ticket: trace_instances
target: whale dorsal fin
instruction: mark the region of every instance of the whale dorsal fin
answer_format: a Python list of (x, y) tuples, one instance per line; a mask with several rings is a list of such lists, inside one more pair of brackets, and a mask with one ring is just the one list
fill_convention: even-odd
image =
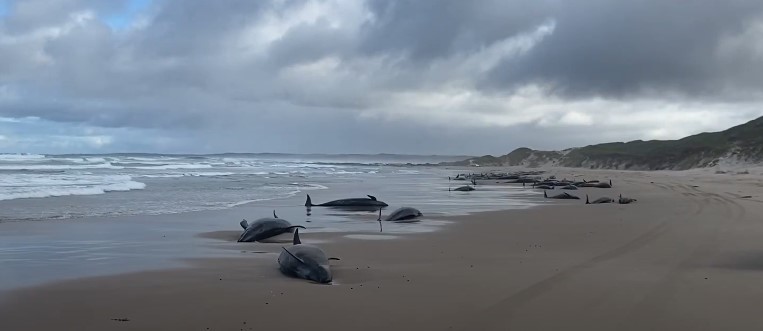
[(306, 264), (306, 262), (300, 258), (296, 256), (289, 251), (284, 247), (281, 248), (286, 252), (292, 257), (298, 261), (304, 264)]
[(247, 229), (248, 227), (248, 223), (245, 219), (241, 221), (240, 224), (241, 225), (243, 229)]
[(295, 228), (295, 230), (293, 240), (293, 245), (297, 245), (302, 243), (301, 242), (298, 232), (298, 230), (300, 228)]
[(376, 201), (377, 201), (377, 198), (376, 197), (371, 195), (367, 195), (371, 200)]

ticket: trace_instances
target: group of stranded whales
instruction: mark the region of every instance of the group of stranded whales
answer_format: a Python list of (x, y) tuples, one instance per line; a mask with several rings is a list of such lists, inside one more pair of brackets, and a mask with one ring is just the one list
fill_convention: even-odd
[[(508, 180), (506, 181), (496, 181), (496, 183), (521, 183), (523, 187), (530, 183), (533, 189), (540, 189), (544, 190), (544, 198), (550, 199), (569, 200), (579, 200), (580, 197), (566, 192), (559, 194), (554, 194), (550, 195), (545, 190), (554, 190), (558, 186), (562, 190), (566, 190), (573, 191), (582, 188), (613, 188), (613, 183), (611, 179), (606, 182), (595, 180), (591, 180), (573, 181), (565, 179), (559, 180), (553, 175), (543, 180), (540, 176), (543, 172), (541, 171), (531, 172), (505, 173), (459, 174), (455, 177), (448, 177), (449, 180), (471, 180), (474, 185), (476, 185), (476, 179), (485, 180)], [(599, 198), (592, 201), (586, 194), (586, 204), (600, 204), (611, 203), (628, 204), (638, 201), (635, 199), (624, 197), (620, 194), (617, 200), (606, 197)], [(466, 185), (452, 190), (455, 191), (472, 191), (476, 189), (472, 186)]]
[[(299, 228), (307, 229), (300, 225), (292, 225), (289, 221), (279, 218), (274, 210), (272, 218), (262, 218), (250, 223), (244, 220), (239, 223), (244, 230), (237, 242), (261, 242), (269, 238), (286, 233), (294, 233), (291, 247), (283, 247), (277, 261), (281, 272), (288, 276), (304, 279), (323, 284), (331, 283), (333, 278), (329, 262), (339, 258), (329, 258), (321, 248), (313, 245), (302, 244), (299, 235)], [(548, 195), (547, 190), (552, 190), (559, 185), (564, 190), (577, 190), (581, 187), (600, 188), (612, 188), (612, 182), (586, 181), (574, 182), (566, 180), (557, 180), (553, 177), (543, 180), (538, 177), (539, 172), (528, 172), (515, 174), (472, 174), (466, 175), (460, 174), (454, 178), (449, 177), (449, 180), (470, 180), (472, 185), (461, 186), (448, 191), (474, 191), (477, 184), (476, 180), (508, 180), (503, 183), (531, 183), (534, 188), (544, 189), (544, 197), (549, 199), (576, 200), (580, 198), (567, 192), (555, 195)], [(311, 196), (307, 195), (305, 205), (308, 210), (313, 207), (354, 208), (371, 208), (379, 210), (378, 220), (381, 229), (382, 222), (413, 222), (424, 215), (418, 209), (411, 207), (401, 207), (382, 218), (382, 209), (389, 205), (369, 194), (366, 198), (352, 198), (335, 200), (319, 204), (312, 204)], [(610, 203), (629, 204), (637, 201), (635, 199), (624, 197), (620, 193), (618, 201), (604, 196), (593, 201), (586, 195), (586, 204), (601, 204)]]
[(602, 197), (597, 199), (593, 201), (589, 201), (589, 198), (587, 194), (586, 196), (586, 204), (598, 204), (613, 203), (616, 201), (620, 204), (629, 204), (637, 201), (636, 199), (624, 197), (620, 193), (618, 200), (615, 200), (611, 198), (607, 197)]
[[(261, 242), (269, 238), (286, 233), (294, 233), (291, 247), (283, 247), (277, 260), (281, 272), (285, 275), (308, 280), (322, 284), (331, 283), (333, 279), (329, 262), (331, 260), (340, 260), (336, 258), (329, 258), (321, 248), (313, 245), (302, 244), (299, 235), (299, 228), (306, 229), (304, 226), (292, 224), (286, 220), (278, 217), (273, 210), (273, 217), (262, 218), (250, 223), (244, 219), (239, 223), (244, 230), (237, 242)], [(355, 207), (372, 207), (379, 210), (379, 222), (381, 228), (381, 222), (412, 222), (424, 215), (417, 209), (412, 207), (400, 207), (382, 219), (382, 210), (387, 204), (370, 195), (366, 198), (353, 198), (336, 200), (320, 204), (313, 204), (308, 194), (305, 206), (309, 208), (317, 206), (338, 208)]]

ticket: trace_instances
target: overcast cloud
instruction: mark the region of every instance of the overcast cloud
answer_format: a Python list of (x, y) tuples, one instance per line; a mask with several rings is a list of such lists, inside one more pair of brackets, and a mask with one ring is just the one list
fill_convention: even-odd
[(549, 1), (446, 1), (156, 0), (0, 0), (0, 152), (68, 153), (73, 152), (307, 152), (338, 153), (501, 154), (522, 146), (557, 149), (601, 142), (640, 139), (672, 139), (699, 132), (721, 130), (763, 115), (763, 1), (613, 1), (609, 0)]

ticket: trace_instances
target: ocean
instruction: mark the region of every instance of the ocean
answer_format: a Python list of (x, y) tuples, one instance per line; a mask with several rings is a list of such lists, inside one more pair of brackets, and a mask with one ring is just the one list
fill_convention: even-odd
[(420, 222), (384, 224), (383, 235), (389, 238), (408, 233), (437, 231), (448, 223), (441, 216), (464, 215), (472, 212), (530, 207), (542, 203), (542, 193), (516, 185), (480, 185), (474, 192), (453, 192), (449, 190), (465, 183), (447, 180), (450, 176), (479, 169), (431, 166), (439, 162), (460, 160), (464, 157), (385, 155), (298, 155), (276, 154), (167, 155), (145, 154), (60, 155), (0, 154), (0, 262), (0, 290), (80, 277), (180, 266), (183, 259), (206, 257), (236, 257), (261, 244), (228, 242), (212, 239), (202, 234), (223, 231), (239, 233), (241, 219), (253, 220), (272, 215), (273, 211), (293, 224), (303, 225), (306, 238), (313, 232), (344, 232), (353, 239), (376, 239), (382, 230), (376, 222), (378, 211), (351, 211), (317, 207), (307, 209), (303, 206), (308, 193), (315, 204), (336, 199), (373, 195), (390, 205), (382, 211), (385, 215), (402, 206), (417, 207), (425, 215)]
[(447, 190), (447, 176), (451, 176), (456, 172), (437, 167), (427, 167), (422, 165), (457, 160), (461, 157), (386, 155), (340, 155), (238, 154), (200, 155), (115, 154), (83, 155), (0, 154), (0, 221), (30, 221), (60, 219), (73, 219), (96, 216), (153, 215), (224, 209), (250, 203), (282, 200), (299, 194), (314, 193), (320, 202), (320, 191), (343, 186), (348, 193), (371, 194), (389, 202), (410, 204), (412, 199), (423, 203), (437, 205), (438, 212), (448, 213), (487, 209), (492, 204), (500, 205), (501, 201), (491, 200), (492, 195), (488, 194), (466, 207), (448, 208), (448, 198), (441, 193)]

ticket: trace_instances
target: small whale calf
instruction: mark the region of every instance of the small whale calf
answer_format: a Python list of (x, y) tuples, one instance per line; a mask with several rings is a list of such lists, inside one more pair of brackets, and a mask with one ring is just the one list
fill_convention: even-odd
[[(393, 212), (383, 219), (385, 221), (401, 222), (408, 221), (424, 216), (418, 209), (410, 207), (401, 207)], [(382, 221), (381, 212), (381, 208), (379, 212), (379, 217), (378, 221)]]
[(331, 283), (333, 279), (329, 264), (329, 260), (340, 260), (337, 258), (328, 258), (324, 251), (318, 247), (310, 245), (302, 244), (297, 230), (294, 232), (293, 245), (288, 248), (284, 247), (278, 258), (279, 269), (283, 274), (312, 281), (323, 284)]
[(613, 203), (614, 201), (613, 199), (606, 197), (602, 197), (591, 202), (589, 199), (588, 195), (586, 195), (586, 204), (596, 204)]
[(638, 201), (635, 199), (624, 197), (626, 198), (624, 198), (621, 193), (619, 196), (618, 203), (621, 204), (628, 204)]
[(369, 195), (366, 196), (369, 198), (356, 198), (344, 199), (336, 200), (320, 204), (312, 204), (311, 198), (308, 193), (305, 205), (307, 207), (312, 207), (316, 206), (327, 207), (385, 207), (389, 205), (381, 201), (378, 201), (376, 197)]
[(239, 237), (238, 242), (251, 242), (260, 241), (280, 234), (294, 231), (295, 228), (304, 228), (303, 226), (295, 225), (297, 226), (291, 225), (291, 223), (283, 219), (278, 218), (274, 210), (273, 214), (273, 218), (262, 218), (250, 223), (245, 220), (241, 220), (240, 224), (244, 230), (241, 236)]
[(545, 198), (556, 199), (580, 199), (579, 197), (572, 195), (566, 192), (558, 195), (552, 196), (548, 196), (545, 190), (544, 192), (544, 196)]

